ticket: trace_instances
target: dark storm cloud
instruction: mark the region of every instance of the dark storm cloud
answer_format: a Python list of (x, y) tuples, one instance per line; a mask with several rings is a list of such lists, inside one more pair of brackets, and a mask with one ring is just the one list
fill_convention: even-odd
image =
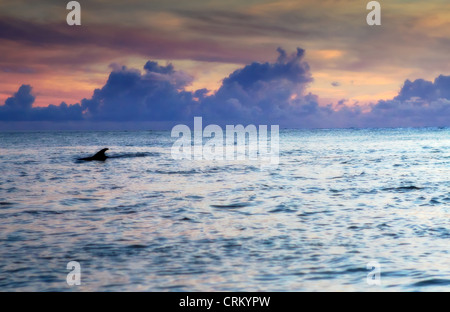
[(330, 125), (340, 124), (346, 127), (405, 127), (450, 126), (450, 76), (439, 75), (433, 82), (422, 79), (418, 79), (413, 81), (407, 80), (404, 83), (397, 96), (389, 100), (380, 100), (369, 107), (363, 107), (358, 104), (350, 105), (343, 101), (339, 101), (338, 104), (332, 114), (332, 120), (330, 120)]
[(223, 80), (222, 85), (216, 93), (202, 100), (202, 114), (215, 121), (232, 122), (235, 117), (240, 115), (240, 119), (246, 122), (283, 122), (292, 124), (292, 117), (301, 114), (310, 114), (319, 109), (316, 96), (310, 94), (304, 95), (305, 88), (312, 80), (308, 64), (303, 61), (304, 49), (297, 49), (296, 53), (289, 55), (279, 47), (278, 51), (279, 56), (276, 62), (272, 63), (267, 62), (263, 63), (255, 62), (235, 71)]
[(83, 99), (81, 102), (83, 108), (87, 110), (87, 118), (93, 120), (116, 121), (150, 121), (173, 120), (181, 120), (190, 115), (190, 111), (196, 104), (194, 100), (195, 94), (183, 90), (190, 83), (193, 78), (182, 72), (175, 71), (172, 65), (162, 66), (152, 61), (148, 61), (144, 67), (145, 72), (142, 75), (140, 71), (123, 67), (115, 69), (109, 76), (108, 80), (104, 86), (100, 89), (96, 89), (91, 99)]
[(22, 85), (19, 89), (14, 95), (13, 97), (8, 98), (5, 102), (4, 108), (6, 109), (13, 110), (27, 110), (31, 109), (33, 103), (35, 99), (35, 98), (31, 93), (31, 86), (27, 85)]
[(31, 107), (35, 99), (31, 92), (32, 90), (31, 86), (27, 85), (22, 85), (14, 95), (6, 100), (4, 105), (0, 107), (0, 120), (8, 122), (19, 121), (65, 121), (82, 120), (82, 113), (81, 106), (77, 104), (73, 105), (68, 105), (63, 102), (58, 106), (54, 105), (50, 105), (47, 107)]
[(414, 81), (406, 80), (398, 95), (391, 100), (380, 100), (373, 106), (371, 112), (367, 116), (366, 123), (376, 126), (382, 125), (393, 127), (443, 126), (450, 126), (450, 76), (439, 75), (433, 82), (422, 79), (418, 79)]
[(223, 87), (237, 85), (247, 90), (252, 89), (260, 83), (266, 83), (283, 80), (302, 85), (306, 83), (312, 82), (308, 64), (302, 60), (304, 55), (304, 50), (299, 48), (298, 48), (296, 53), (288, 57), (285, 51), (278, 47), (279, 56), (276, 63), (261, 63), (255, 62), (235, 71), (228, 77), (223, 80)]
[(399, 93), (399, 95), (395, 97), (395, 100), (404, 101), (416, 97), (420, 98), (424, 100), (434, 101), (440, 99), (450, 99), (450, 76), (439, 75), (433, 82), (422, 79), (418, 79), (412, 82), (410, 80), (406, 80), (402, 88)]
[(426, 101), (419, 99), (413, 99), (415, 100), (399, 101), (395, 100), (385, 101), (379, 101), (367, 115), (365, 116), (363, 124), (367, 127), (422, 127), (445, 126), (450, 126), (450, 101), (442, 99), (434, 101)]

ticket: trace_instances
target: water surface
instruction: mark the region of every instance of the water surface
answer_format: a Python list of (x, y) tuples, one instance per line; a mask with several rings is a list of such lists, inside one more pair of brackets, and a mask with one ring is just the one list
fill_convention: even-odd
[[(168, 132), (0, 132), (0, 290), (7, 291), (357, 291), (448, 291), (450, 287), (450, 168), (450, 129), (426, 129), (342, 130), (282, 130), (280, 134), (280, 163), (277, 169), (263, 170), (253, 162), (187, 161), (172, 160), (170, 152), (173, 140)], [(82, 286), (69, 287), (66, 283), (67, 263), (73, 259), (81, 264)], [(365, 265), (373, 260), (381, 264), (381, 286), (368, 286), (366, 280), (368, 270)], [(77, 158), (91, 155), (103, 147), (110, 147), (108, 154), (113, 157), (104, 162), (76, 162)]]

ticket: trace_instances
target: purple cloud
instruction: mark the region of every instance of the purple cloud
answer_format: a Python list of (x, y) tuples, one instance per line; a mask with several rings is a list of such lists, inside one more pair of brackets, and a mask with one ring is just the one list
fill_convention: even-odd
[(176, 71), (171, 63), (164, 67), (153, 61), (149, 61), (144, 65), (144, 74), (137, 70), (116, 66), (105, 85), (100, 89), (95, 90), (91, 99), (84, 99), (81, 103), (86, 112), (86, 119), (108, 121), (189, 121), (196, 115), (202, 116), (207, 120), (218, 123), (249, 122), (288, 122), (294, 126), (295, 116), (313, 114), (316, 110), (320, 110), (317, 101), (317, 97), (311, 94), (304, 95), (305, 88), (312, 80), (308, 64), (303, 61), (304, 50), (298, 49), (295, 54), (289, 55), (279, 47), (279, 56), (276, 62), (270, 63), (261, 63), (255, 62), (235, 71), (223, 80), (222, 85), (215, 94), (207, 96), (207, 90), (203, 89), (192, 92), (184, 90), (192, 81), (192, 77), (181, 71)]
[(190, 111), (196, 104), (194, 100), (195, 94), (183, 90), (192, 81), (192, 77), (182, 72), (175, 71), (172, 65), (160, 66), (156, 62), (148, 61), (144, 67), (145, 72), (142, 75), (139, 70), (131, 69), (124, 67), (114, 69), (111, 73), (105, 85), (100, 89), (96, 89), (91, 99), (82, 99), (81, 104), (86, 113), (86, 119), (90, 120), (109, 121), (173, 121), (182, 120), (191, 115)]
[(317, 97), (311, 94), (305, 95), (305, 89), (312, 80), (308, 64), (303, 61), (304, 50), (298, 48), (296, 53), (288, 56), (285, 51), (280, 48), (278, 49), (279, 57), (275, 63), (261, 63), (255, 62), (235, 71), (223, 80), (222, 85), (215, 94), (202, 100), (202, 115), (216, 122), (233, 122), (238, 118), (243, 122), (270, 122), (283, 123), (294, 126), (295, 116), (308, 115), (320, 109), (317, 102)]
[(400, 94), (393, 99), (401, 101), (409, 100), (415, 97), (420, 98), (424, 100), (435, 101), (439, 99), (450, 99), (450, 76), (445, 76), (441, 75), (436, 78), (434, 82), (423, 80), (425, 79), (418, 79), (413, 82), (406, 80), (402, 88), (399, 93)]
[(105, 85), (101, 88), (94, 91), (91, 98), (82, 100), (80, 104), (68, 105), (63, 103), (46, 107), (32, 107), (34, 100), (30, 86), (24, 85), (0, 107), (0, 121), (70, 121), (113, 122), (117, 124), (133, 122), (163, 122), (169, 127), (181, 122), (186, 123), (192, 122), (194, 116), (203, 116), (205, 123), (230, 124), (277, 124), (282, 127), (297, 128), (396, 127), (433, 126), (450, 126), (450, 76), (441, 75), (432, 82), (420, 78), (414, 81), (406, 80), (396, 97), (390, 100), (381, 100), (369, 106), (363, 106), (357, 103), (352, 105), (343, 100), (334, 105), (319, 105), (317, 95), (305, 92), (309, 83), (313, 81), (309, 66), (303, 59), (305, 50), (299, 49), (291, 55), (279, 47), (278, 58), (273, 62), (254, 62), (235, 71), (225, 78), (216, 93), (210, 95), (207, 89), (192, 91), (185, 90), (193, 80), (191, 76), (181, 71), (177, 71), (172, 64), (162, 65), (150, 60), (143, 66), (143, 71), (115, 65)]
[(0, 121), (4, 121), (8, 122), (15, 121), (67, 121), (82, 120), (82, 110), (80, 104), (68, 105), (63, 102), (58, 106), (54, 105), (50, 105), (47, 107), (32, 107), (35, 98), (32, 94), (32, 88), (28, 85), (22, 85), (14, 95), (6, 100), (4, 105), (0, 107)]
[(334, 87), (338, 87), (342, 85), (338, 82), (336, 81), (334, 81), (330, 84)]

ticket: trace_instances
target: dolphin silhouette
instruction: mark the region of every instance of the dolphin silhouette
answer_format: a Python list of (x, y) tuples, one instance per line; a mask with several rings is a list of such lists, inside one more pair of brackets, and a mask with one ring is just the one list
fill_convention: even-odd
[(78, 160), (83, 161), (104, 161), (109, 157), (105, 155), (105, 152), (110, 149), (108, 149), (108, 148), (104, 148), (91, 157), (83, 158), (78, 159)]

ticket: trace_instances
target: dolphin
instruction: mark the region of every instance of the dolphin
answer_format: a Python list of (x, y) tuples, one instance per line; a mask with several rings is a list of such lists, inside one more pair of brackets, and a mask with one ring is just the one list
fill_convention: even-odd
[(105, 155), (105, 152), (110, 149), (108, 149), (108, 148), (104, 148), (91, 157), (83, 158), (78, 159), (78, 160), (83, 161), (104, 161), (109, 157)]

